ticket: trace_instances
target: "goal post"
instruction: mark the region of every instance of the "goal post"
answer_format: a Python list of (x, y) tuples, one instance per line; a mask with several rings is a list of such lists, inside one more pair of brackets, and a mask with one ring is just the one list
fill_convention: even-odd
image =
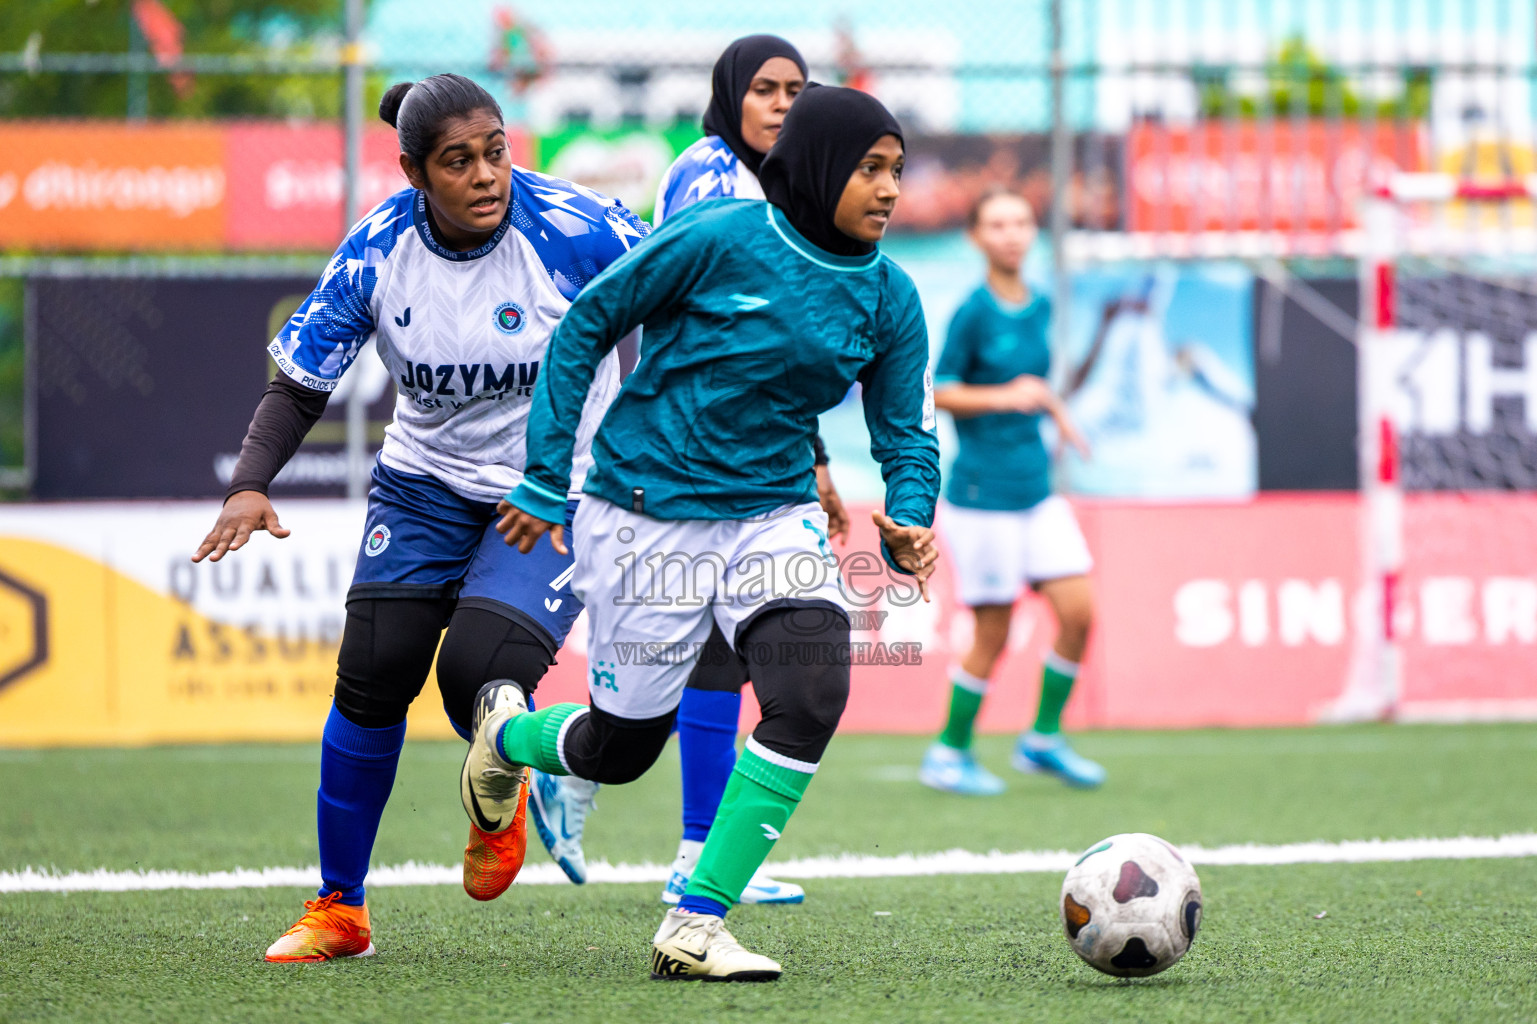
[(1524, 337), (1537, 329), (1537, 231), (1530, 201), (1537, 192), (1537, 176), (1491, 183), (1461, 180), (1448, 174), (1394, 173), (1362, 198), (1357, 243), (1360, 294), (1357, 346), (1362, 583), (1354, 645), (1345, 687), (1320, 717), (1332, 721), (1394, 720), (1405, 716), (1405, 642), (1416, 627), (1414, 609), (1405, 586), (1405, 491), (1526, 488), (1537, 485), (1537, 462), (1525, 436), (1500, 446), (1497, 460), (1486, 457), (1490, 436), (1502, 441), (1489, 396), (1500, 390), (1528, 395), (1527, 422), (1537, 419), (1537, 388), (1505, 379), (1516, 373), (1537, 381), (1537, 365), (1522, 372), (1499, 367), (1495, 348), (1528, 345)]

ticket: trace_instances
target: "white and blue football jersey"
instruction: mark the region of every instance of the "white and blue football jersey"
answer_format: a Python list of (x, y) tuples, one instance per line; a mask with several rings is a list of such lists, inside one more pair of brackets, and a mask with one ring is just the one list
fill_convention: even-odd
[(740, 161), (723, 138), (711, 135), (698, 140), (677, 157), (660, 182), (652, 222), (659, 226), (665, 219), (698, 202), (711, 198), (732, 197), (747, 199), (765, 199), (764, 193), (756, 175)]
[[(307, 388), (330, 392), (371, 337), (398, 391), (394, 420), (386, 430), (381, 460), (401, 472), (431, 475), (468, 499), (496, 501), (523, 481), (527, 414), (550, 338), (575, 295), (603, 269), (642, 239), (647, 226), (617, 201), (567, 181), (514, 166), (507, 215), (491, 239), (472, 252), (449, 251), (435, 242), (428, 227), (425, 194), (408, 188), (385, 200), (350, 230), (315, 289), (268, 347), (280, 370)], [(590, 441), (620, 384), (617, 355), (611, 352), (601, 365), (584, 407), (569, 493), (577, 497), (591, 462)]]

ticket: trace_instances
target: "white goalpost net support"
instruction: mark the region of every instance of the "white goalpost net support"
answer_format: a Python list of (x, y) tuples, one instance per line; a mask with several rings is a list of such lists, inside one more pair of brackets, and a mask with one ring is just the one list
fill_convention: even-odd
[[(1362, 200), (1358, 240), (1360, 299), (1357, 340), (1362, 576), (1363, 586), (1348, 680), (1341, 695), (1321, 716), (1330, 721), (1395, 720), (1404, 714), (1405, 640), (1417, 624), (1405, 585), (1405, 492), (1532, 488), (1537, 484), (1537, 283), (1537, 230), (1530, 201), (1537, 192), (1537, 176), (1489, 184), (1437, 174), (1395, 174)], [(1501, 431), (1514, 410), (1495, 399), (1525, 398), (1524, 429)]]

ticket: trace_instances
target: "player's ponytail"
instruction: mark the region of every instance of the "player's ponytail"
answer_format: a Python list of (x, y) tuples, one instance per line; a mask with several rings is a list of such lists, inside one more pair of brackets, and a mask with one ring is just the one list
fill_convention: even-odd
[(482, 111), (490, 112), (500, 123), (503, 119), (502, 111), (493, 97), (477, 83), (458, 74), (447, 73), (433, 76), (414, 83), (398, 82), (386, 91), (379, 104), (379, 117), (396, 130), (401, 150), (420, 168), (433, 150), (446, 124), (453, 119), (471, 116)]
[(398, 115), (407, 93), (413, 88), (414, 83), (408, 82), (400, 82), (390, 87), (381, 98), (378, 110), (380, 118), (392, 128), (397, 127)]

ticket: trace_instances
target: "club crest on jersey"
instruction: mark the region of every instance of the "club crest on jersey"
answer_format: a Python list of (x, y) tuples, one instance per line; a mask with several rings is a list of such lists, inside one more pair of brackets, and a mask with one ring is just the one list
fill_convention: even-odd
[(364, 551), (368, 557), (374, 557), (382, 553), (390, 545), (391, 533), (387, 525), (380, 524), (369, 530), (365, 540)]
[(494, 315), (494, 320), (498, 329), (504, 333), (511, 335), (522, 331), (526, 322), (526, 317), (524, 309), (516, 303), (508, 301), (503, 303), (496, 308)]

